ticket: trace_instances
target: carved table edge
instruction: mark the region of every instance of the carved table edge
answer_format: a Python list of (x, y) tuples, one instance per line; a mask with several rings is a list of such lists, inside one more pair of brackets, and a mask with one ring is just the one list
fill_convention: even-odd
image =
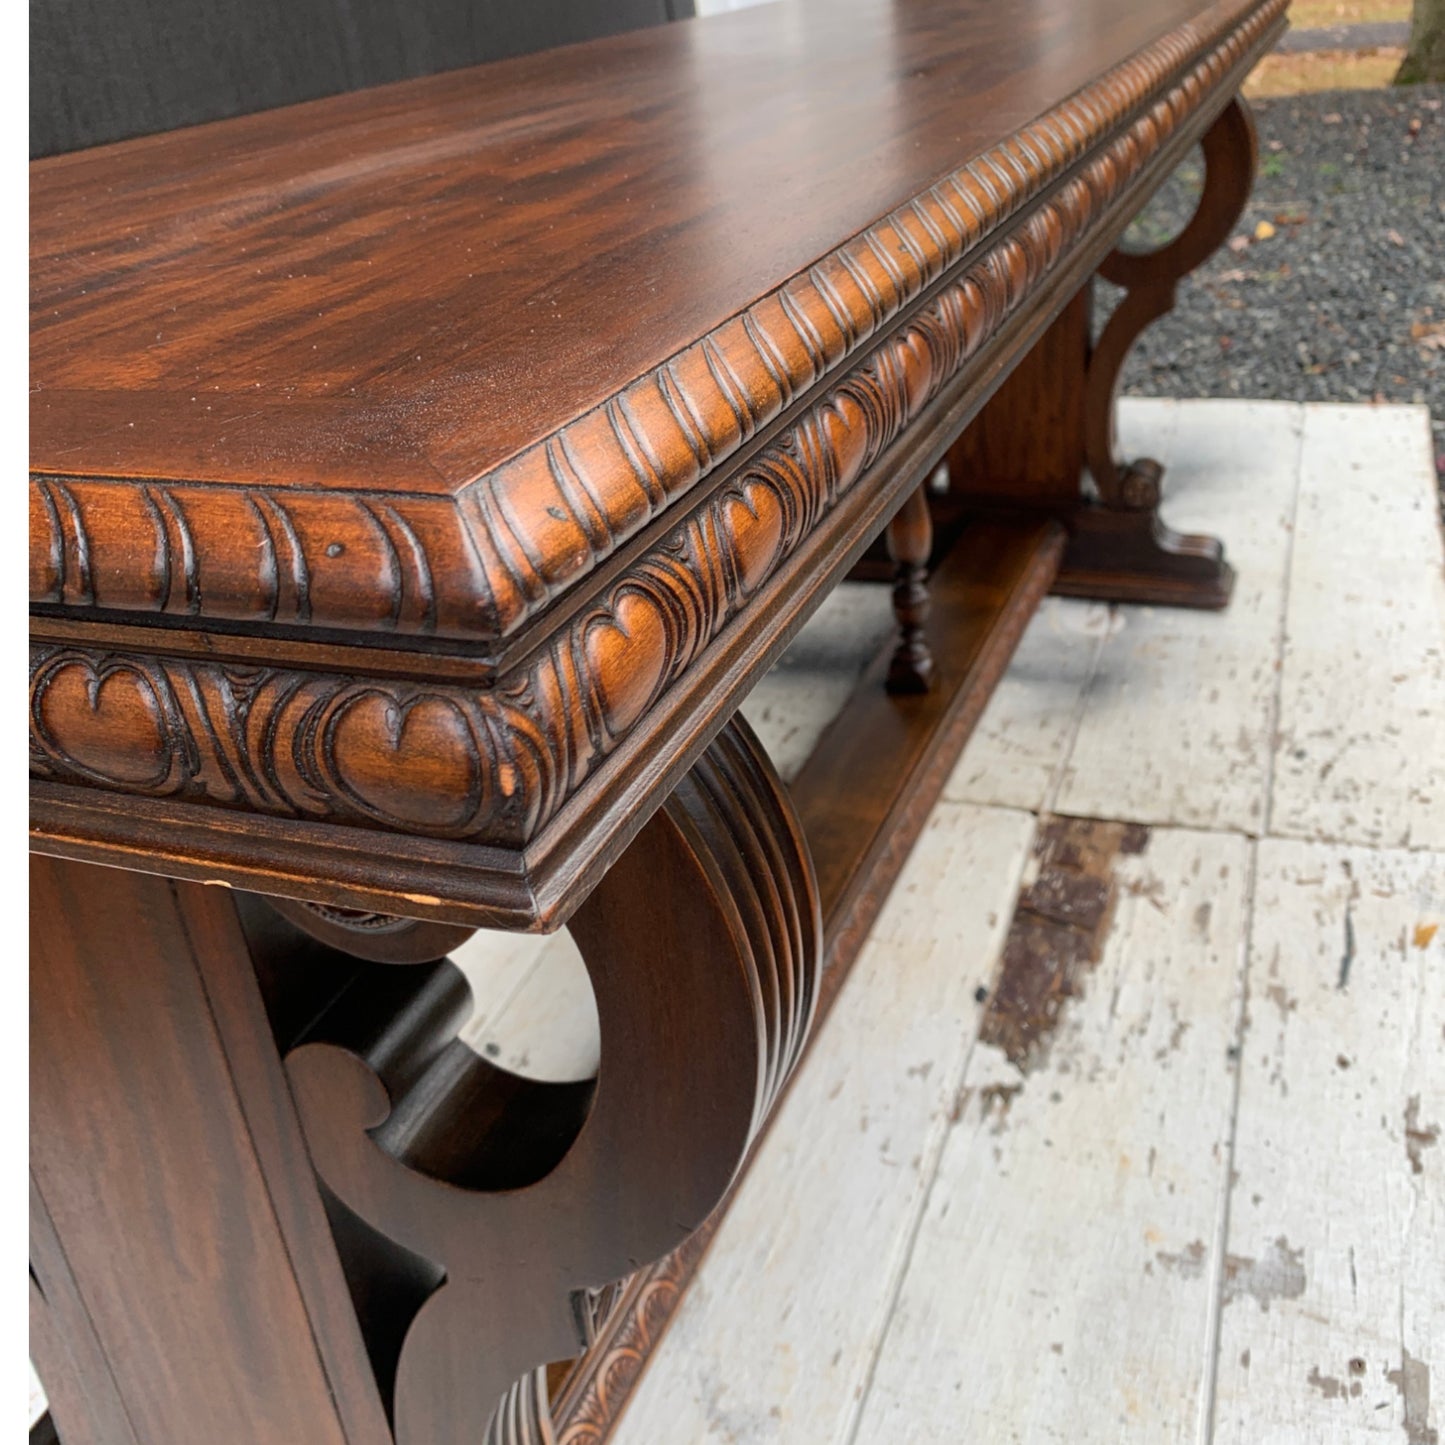
[[(1169, 32), (1019, 131), (907, 202), (689, 347), (450, 498), (416, 498), (384, 489), (274, 488), (140, 478), (86, 477), (38, 467), (31, 485), (31, 601), (85, 613), (109, 608), (192, 622), (225, 619), (267, 628), (324, 629), (494, 642), (509, 636), (682, 500), (818, 385), (829, 380), (947, 272), (972, 262), (1031, 203), (1133, 122), (1192, 66), (1283, 19), (1285, 0), (1262, 0), (1224, 13), (1211, 28), (1193, 20)], [(314, 583), (327, 548), (344, 533), (350, 558), (346, 582), (319, 595)], [(136, 534), (153, 538), (155, 562), (145, 575), (104, 560), (131, 551)], [(204, 530), (194, 527), (187, 511), (203, 504), (209, 513)]]
[[(302, 897), (318, 872), (313, 848), (363, 852), (369, 844), (414, 867), (403, 910), (463, 923), (488, 913), (508, 926), (556, 926), (576, 888), (561, 840), (578, 837), (577, 813), (596, 815), (602, 760), (656, 746), (669, 709), (654, 704), (685, 682), (692, 714), (706, 693), (717, 701), (719, 666), (732, 675), (724, 691), (736, 700), (742, 675), (753, 680), (803, 618), (795, 613), (771, 646), (744, 661), (734, 620), (751, 603), (805, 587), (810, 607), (839, 572), (822, 554), (845, 543), (856, 552), (901, 495), (899, 479), (890, 475), (880, 500), (855, 484), (881, 460), (897, 467), (890, 448), (1007, 329), (1024, 298), (1042, 289), (1165, 148), (1174, 132), (1269, 42), (1282, 17), (1284, 0), (1271, 0), (1111, 146), (1041, 199), (1015, 230), (957, 276), (949, 276), (741, 474), (707, 498), (513, 674), (483, 689), (97, 650), (38, 640), (32, 655), (32, 770), (64, 790), (41, 801), (40, 846), (52, 852), (90, 804), (109, 794), (171, 806), (152, 816), (156, 832), (180, 821), (204, 833), (206, 813), (224, 838), (201, 851), (233, 863), (246, 852), (235, 826), (249, 811), (291, 838), (253, 843), (261, 873), (274, 872), (275, 891)], [(92, 820), (92, 858), (106, 852), (140, 814), (128, 801), (125, 819)], [(400, 788), (408, 767), (423, 750), (435, 762), (431, 791)], [(126, 706), (130, 732), (112, 728), (99, 740), (94, 725), (108, 699)], [(299, 881), (277, 865), (286, 853), (311, 855)], [(354, 906), (383, 907), (386, 900), (372, 890)], [(632, 768), (634, 805), (647, 770)]]

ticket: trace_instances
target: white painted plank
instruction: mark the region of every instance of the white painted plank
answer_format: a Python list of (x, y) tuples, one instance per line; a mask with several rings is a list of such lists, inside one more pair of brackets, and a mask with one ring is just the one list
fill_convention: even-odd
[(1424, 407), (1309, 407), (1304, 432), (1303, 479), (1283, 665), (1280, 724), (1282, 744), (1276, 770), (1271, 831), (1285, 835), (1388, 846), (1445, 847), (1445, 581), (1428, 413)]
[[(1102, 641), (1124, 622), (1107, 604), (1046, 597), (1026, 631), (943, 793), (952, 800), (1041, 811), (1050, 807), (1080, 719), (1081, 702), (1098, 662)], [(1178, 421), (1179, 402), (1171, 399), (1124, 398), (1119, 409), (1120, 444), (1127, 455), (1168, 456)]]
[(501, 1013), (535, 967), (550, 940), (543, 936), (484, 930), (477, 932), (449, 956), (466, 977), (472, 992), (473, 1013), (462, 1034), (480, 1035), (489, 1023)]
[(980, 1011), (972, 993), (992, 969), (1032, 834), (1027, 814), (943, 804), (937, 809), (746, 1177), (681, 1308), (614, 1436), (615, 1445), (656, 1445), (660, 1441), (818, 1444), (846, 1439), (936, 1156)]
[(1212, 1310), (1210, 1267), (1221, 1232), (1234, 1082), (1230, 1054), (1239, 1026), (1249, 843), (1241, 837), (1155, 830), (1144, 854), (1115, 862), (1123, 890), (1099, 963), (1063, 1015), (1046, 1056), (1025, 1075), (995, 1047), (979, 1042), (970, 1061), (956, 1127), (950, 1133), (855, 1439), (859, 1445), (971, 1441), (1082, 1444), (1196, 1440), (1205, 1405)]
[(1266, 839), (1260, 847), (1250, 969), (1250, 1019), (1241, 1074), (1216, 1413), (1218, 1445), (1339, 1445), (1378, 1437), (1424, 1445), (1445, 1433), (1445, 905), (1445, 855), (1355, 849)]
[[(566, 931), (548, 937), (531, 939), (530, 965), (509, 994), (476, 1007), (461, 1035), (475, 1050), (499, 1066), (526, 1077), (549, 1082), (564, 1082), (595, 1077), (601, 1041), (595, 999), (580, 954)], [(491, 953), (478, 950), (467, 960), (469, 977), (488, 968)], [(524, 948), (515, 943), (503, 953), (511, 967)]]
[(1106, 641), (1087, 694), (1087, 706), (1064, 772), (1055, 808), (1062, 813), (1258, 833), (1264, 823), (1277, 691), (1277, 666), (1297, 484), (1302, 407), (1281, 403), (1213, 401), (1181, 405), (1167, 451), (1165, 518), (1174, 528), (1220, 534), (1239, 577), (1230, 608), (1220, 613), (1134, 606), (1118, 608), (1122, 628)]
[(595, 1002), (580, 955), (567, 932), (546, 936), (515, 934), (481, 930), (451, 956), (472, 987), (473, 1009), (459, 1036), (484, 1057), (525, 1077), (560, 1082), (594, 1076), (598, 1054), (598, 1027)]
[(33, 1428), (48, 1410), (48, 1401), (41, 1383), (32, 1363), (31, 1362), (29, 1377), (29, 1428)]
[(1010, 666), (999, 683), (942, 794), (950, 800), (1042, 811), (1050, 800), (1078, 723), (1081, 702), (1104, 640), (1117, 621), (1107, 604), (1047, 597), (1023, 634)]
[(894, 631), (890, 587), (876, 583), (840, 583), (795, 638), (776, 666), (757, 685), (741, 708), (784, 780), (795, 778), (828, 724), (842, 710), (862, 674)]

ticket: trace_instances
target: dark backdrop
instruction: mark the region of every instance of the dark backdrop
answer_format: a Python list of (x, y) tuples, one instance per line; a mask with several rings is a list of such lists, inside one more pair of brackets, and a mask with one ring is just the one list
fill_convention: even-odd
[(31, 158), (589, 39), (693, 14), (693, 0), (30, 0), (30, 150)]

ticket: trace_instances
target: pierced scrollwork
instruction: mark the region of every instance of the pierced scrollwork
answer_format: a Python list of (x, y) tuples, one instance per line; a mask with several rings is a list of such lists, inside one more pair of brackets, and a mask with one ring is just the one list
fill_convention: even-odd
[(813, 1012), (821, 948), (818, 898), (805, 843), (785, 791), (745, 723), (731, 722), (598, 886), (570, 924), (592, 980), (601, 1027), (602, 1065), (596, 1081), (546, 1085), (497, 1069), (454, 1036), (467, 1011), (467, 987), (452, 963), (359, 971), (287, 1055), (287, 1067), (313, 1161), (330, 1197), (350, 1281), (371, 1292), (396, 1277), (419, 1303), (401, 1337), (372, 1347), (399, 1445), (462, 1445), (493, 1412), (496, 1441), (543, 1440), (536, 1367), (576, 1356), (608, 1332), (621, 1280), (685, 1243), (720, 1201), (803, 1044)]
[(1100, 266), (1099, 275), (1125, 290), (1125, 296), (1111, 315), (1091, 355), (1087, 379), (1087, 462), (1104, 506), (1121, 511), (1150, 512), (1160, 505), (1162, 467), (1149, 458), (1125, 465), (1116, 459), (1115, 404), (1123, 364), (1139, 335), (1151, 324), (1174, 308), (1177, 283), (1223, 245), (1243, 211), (1253, 184), (1258, 149), (1254, 127), (1246, 102), (1234, 97), (1202, 139), (1205, 169), (1203, 189), (1195, 211), (1183, 230), (1165, 245), (1150, 251), (1115, 249)]

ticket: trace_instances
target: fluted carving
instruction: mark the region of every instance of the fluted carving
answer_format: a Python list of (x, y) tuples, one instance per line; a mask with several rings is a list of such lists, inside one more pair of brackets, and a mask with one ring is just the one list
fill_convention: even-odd
[[(825, 306), (845, 352), (861, 353), (820, 398), (495, 685), (471, 688), (157, 656), (136, 656), (41, 643), (32, 654), (32, 767), (37, 776), (292, 818), (396, 829), (428, 837), (515, 846), (530, 842), (729, 623), (735, 620), (939, 391), (1084, 239), (1216, 82), (1278, 18), (1278, 4), (1264, 7), (1010, 229), (987, 244), (898, 329), (866, 350), (862, 345), (907, 288), (875, 282), (870, 310), (843, 342), (842, 322)], [(979, 161), (952, 193), (955, 218), (983, 228), (982, 195), (1011, 212), (1036, 190), (1031, 169), (984, 188), (988, 168)], [(1102, 99), (1085, 90), (1039, 133), (1054, 138), (1038, 155), (1082, 155)], [(1104, 91), (1111, 107), (1146, 74), (1166, 73), (1192, 42), (1180, 31), (1126, 65)], [(628, 530), (598, 523), (596, 546), (606, 551)], [(553, 593), (541, 573), (530, 588), (538, 605)], [(536, 518), (539, 557), (547, 554), (550, 526)], [(1011, 153), (1018, 168), (1038, 147)], [(728, 449), (718, 442), (709, 465)]]
[(454, 1037), (468, 1005), (465, 982), (449, 962), (360, 972), (288, 1057), (288, 1069), (316, 1169), (347, 1215), (365, 1226), (354, 1232), (349, 1277), (365, 1275), (368, 1242), (378, 1237), (402, 1260), (409, 1288), (425, 1295), (382, 1379), (394, 1375), (391, 1408), (398, 1445), (462, 1445), (503, 1401), (492, 1428), (495, 1442), (545, 1440), (544, 1419), (534, 1419), (537, 1366), (581, 1353), (607, 1328), (607, 1286), (682, 1245), (719, 1202), (802, 1046), (812, 1014), (821, 952), (817, 893), (801, 832), (782, 786), (745, 723), (730, 722), (570, 923), (592, 980), (601, 1025), (602, 1067), (596, 1083), (542, 1084), (498, 1070)]

